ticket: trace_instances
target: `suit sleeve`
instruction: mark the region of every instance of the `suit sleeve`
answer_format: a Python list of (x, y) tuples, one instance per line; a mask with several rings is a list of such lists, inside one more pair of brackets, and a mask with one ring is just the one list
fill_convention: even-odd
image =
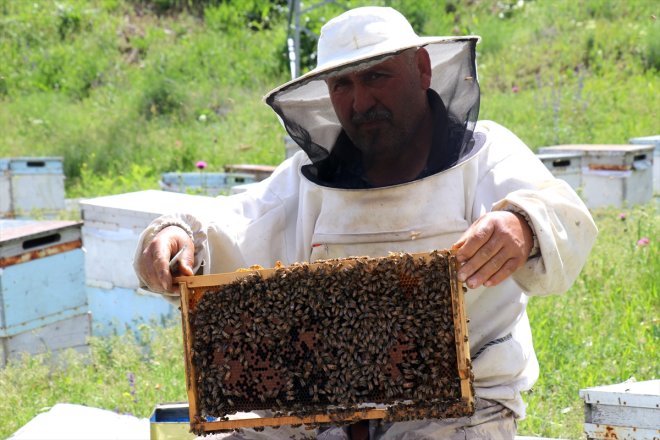
[(589, 211), (577, 194), (565, 181), (555, 178), (522, 141), (503, 127), (493, 124), (492, 134), (493, 150), (485, 173), (479, 184), (482, 196), (481, 204), (489, 204), (492, 211), (509, 209), (520, 210), (526, 213), (531, 227), (537, 238), (540, 251), (538, 256), (530, 259), (513, 274), (513, 278), (528, 295), (546, 295), (566, 292), (576, 279), (586, 262), (597, 235), (597, 228)]

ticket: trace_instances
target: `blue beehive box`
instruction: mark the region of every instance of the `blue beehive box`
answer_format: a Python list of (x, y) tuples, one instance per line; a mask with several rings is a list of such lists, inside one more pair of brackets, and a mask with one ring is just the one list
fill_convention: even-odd
[(90, 324), (85, 287), (84, 258), (81, 248), (81, 223), (65, 221), (0, 220), (0, 335), (1, 347), (0, 362), (3, 366), (9, 359), (25, 353), (33, 354), (73, 347), (84, 352), (90, 333)]
[(160, 186), (162, 190), (182, 193), (195, 194), (214, 196), (221, 194), (228, 194), (230, 189), (234, 186), (255, 182), (256, 178), (254, 174), (245, 173), (205, 172), (170, 172), (161, 174)]
[(120, 334), (127, 330), (138, 331), (140, 324), (153, 324), (164, 325), (175, 316), (175, 310), (173, 306), (159, 295), (140, 289), (130, 289), (118, 287), (106, 288), (99, 286), (94, 286), (87, 284), (87, 297), (92, 320), (92, 330), (94, 335), (105, 336), (112, 334)]
[(11, 218), (26, 218), (31, 216), (35, 213), (45, 217), (53, 217), (60, 211), (65, 209), (65, 196), (63, 166), (61, 157), (20, 157), (16, 158), (0, 158), (0, 217)]

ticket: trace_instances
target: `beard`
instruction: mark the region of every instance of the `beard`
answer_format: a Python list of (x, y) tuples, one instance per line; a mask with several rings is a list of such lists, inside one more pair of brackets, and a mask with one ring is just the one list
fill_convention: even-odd
[(385, 108), (373, 108), (363, 113), (355, 113), (351, 118), (351, 129), (346, 131), (349, 137), (356, 147), (361, 151), (364, 156), (372, 156), (377, 155), (382, 158), (387, 157), (396, 158), (407, 146), (412, 136), (412, 130), (399, 126), (394, 122), (392, 112)]

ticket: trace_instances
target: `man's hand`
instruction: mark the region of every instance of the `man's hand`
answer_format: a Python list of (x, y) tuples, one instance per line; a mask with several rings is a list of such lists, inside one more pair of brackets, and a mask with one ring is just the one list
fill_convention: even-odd
[(530, 227), (522, 216), (508, 211), (495, 211), (485, 214), (473, 223), (452, 248), (456, 251), (457, 260), (460, 266), (458, 277), (460, 281), (466, 282), (468, 287), (473, 289), (483, 285), (487, 287), (497, 285), (508, 277), (526, 262), (533, 245), (533, 235)]
[(185, 276), (190, 276), (194, 275), (192, 268), (194, 263), (194, 243), (186, 232), (182, 229), (176, 226), (168, 226), (158, 233), (153, 240), (143, 251), (139, 258), (138, 263), (139, 271), (150, 290), (158, 292), (174, 292), (173, 281), (173, 277), (169, 265), (170, 259), (181, 249), (185, 246), (178, 267), (179, 274)]

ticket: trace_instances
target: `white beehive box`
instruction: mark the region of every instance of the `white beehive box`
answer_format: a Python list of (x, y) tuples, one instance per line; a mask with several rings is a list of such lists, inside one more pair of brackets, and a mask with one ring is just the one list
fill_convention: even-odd
[(630, 382), (584, 389), (579, 391), (580, 397), (584, 400), (585, 408), (585, 422), (584, 429), (588, 439), (615, 439), (656, 440), (660, 438), (660, 379), (640, 382)]
[(84, 223), (82, 229), (83, 244), (85, 249), (86, 276), (88, 285), (99, 286), (108, 289), (115, 287), (134, 289), (139, 287), (137, 278), (133, 269), (133, 259), (139, 236), (149, 223), (160, 215), (176, 212), (193, 212), (208, 207), (210, 197), (155, 190), (142, 191), (82, 200), (80, 204), (82, 216)]
[(653, 195), (653, 145), (612, 145), (590, 144), (582, 145), (581, 144), (544, 147), (539, 150), (541, 154), (565, 152), (582, 153), (581, 167), (582, 171), (582, 197), (589, 209), (607, 206), (621, 207), (627, 205), (643, 204), (649, 202)]
[(0, 159), (0, 217), (17, 217), (21, 218), (28, 217), (36, 213), (43, 216), (53, 216), (58, 211), (65, 209), (64, 177), (61, 157), (20, 157)]
[(651, 136), (631, 138), (629, 141), (631, 144), (640, 145), (650, 145), (654, 146), (653, 185), (654, 192), (657, 194), (660, 194), (660, 135), (654, 135), (656, 136)]
[(192, 212), (207, 208), (211, 197), (152, 190), (142, 191), (102, 197), (80, 201), (81, 212), (84, 222), (82, 229), (82, 236), (85, 255), (87, 295), (92, 318), (92, 327), (95, 334), (103, 335), (115, 332), (121, 333), (128, 327), (135, 329), (138, 324), (165, 320), (175, 312), (174, 307), (160, 296), (139, 288), (138, 280), (133, 268), (133, 260), (139, 236), (152, 220), (163, 214), (178, 212)]
[(87, 339), (91, 334), (84, 274), (84, 261), (81, 245), (80, 223), (67, 221), (0, 220), (0, 365), (4, 365), (8, 359), (19, 356), (23, 353), (35, 354), (49, 351), (54, 352), (67, 348), (73, 348), (83, 352), (87, 347)]
[(582, 152), (554, 152), (552, 153), (541, 153), (537, 155), (539, 159), (554, 176), (567, 182), (572, 188), (577, 190), (582, 185), (581, 172), (581, 166)]

